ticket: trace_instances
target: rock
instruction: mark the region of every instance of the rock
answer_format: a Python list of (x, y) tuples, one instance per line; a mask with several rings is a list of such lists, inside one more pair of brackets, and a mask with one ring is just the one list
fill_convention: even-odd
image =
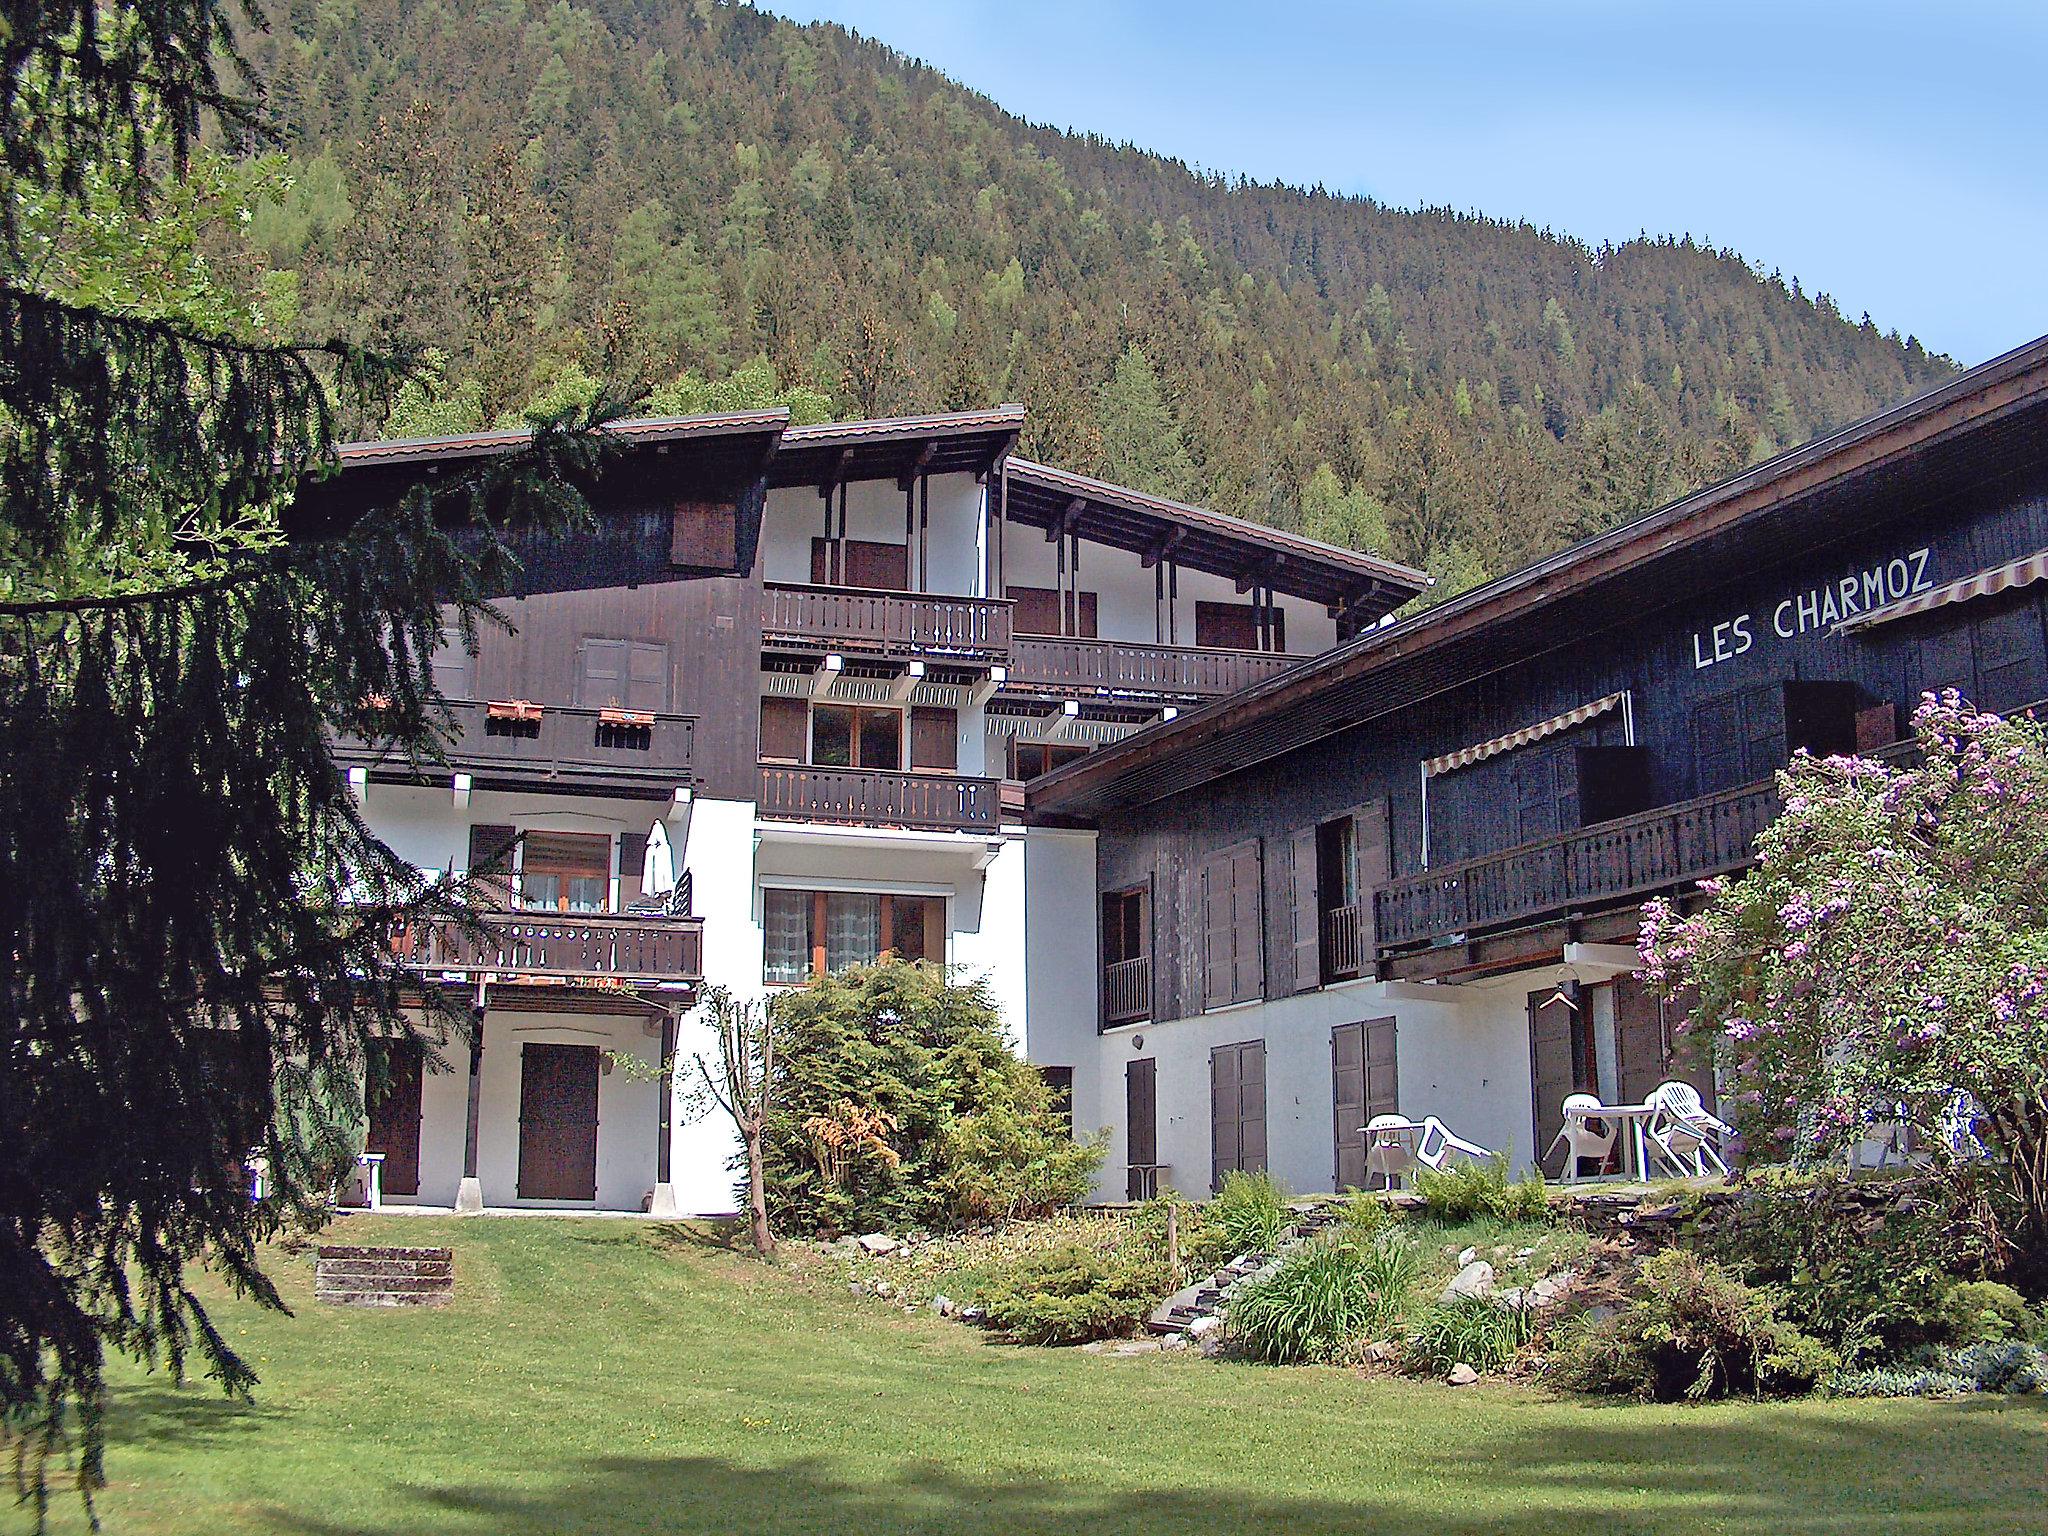
[(873, 1292), (878, 1298), (887, 1299), (894, 1294), (894, 1288), (888, 1281), (877, 1281), (873, 1288)]
[(903, 1246), (898, 1240), (885, 1234), (877, 1232), (862, 1236), (857, 1239), (857, 1245), (863, 1252), (876, 1257), (886, 1256), (896, 1252)]
[(1161, 1345), (1157, 1340), (1147, 1338), (1119, 1341), (1110, 1352), (1119, 1357), (1128, 1357), (1159, 1352)]
[(1531, 1305), (1522, 1287), (1510, 1287), (1500, 1293), (1497, 1299), (1499, 1305), (1512, 1310), (1520, 1310)]
[(1478, 1258), (1478, 1251), (1476, 1247), (1468, 1246), (1456, 1256), (1456, 1260), (1461, 1267), (1471, 1265)]
[(1398, 1347), (1392, 1343), (1377, 1341), (1366, 1344), (1361, 1352), (1361, 1357), (1365, 1362), (1373, 1364), (1382, 1364), (1391, 1362), (1398, 1358)]
[(1516, 1251), (1515, 1256), (1517, 1260), (1525, 1261), (1535, 1256), (1537, 1250), (1532, 1247), (1524, 1247)]
[(1185, 1335), (1177, 1334), (1173, 1334), (1160, 1337), (1157, 1348), (1162, 1352), (1170, 1352), (1184, 1350), (1190, 1347), (1190, 1342)]
[(849, 1294), (856, 1297), (865, 1294), (865, 1287), (858, 1280), (849, 1282), (848, 1288)]
[(959, 1320), (972, 1324), (977, 1324), (985, 1320), (986, 1313), (983, 1308), (976, 1306), (969, 1306), (961, 1309), (958, 1313)]
[(1469, 1386), (1479, 1381), (1479, 1373), (1466, 1362), (1457, 1362), (1451, 1369), (1446, 1378), (1447, 1384), (1453, 1387)]
[(1585, 1315), (1590, 1322), (1599, 1323), (1609, 1320), (1618, 1315), (1618, 1309), (1612, 1305), (1602, 1304), (1597, 1304), (1588, 1308)]
[(1213, 1313), (1195, 1318), (1188, 1326), (1186, 1331), (1189, 1337), (1199, 1342), (1221, 1335), (1224, 1321)]
[(1533, 1307), (1540, 1308), (1551, 1306), (1562, 1300), (1576, 1285), (1576, 1274), (1567, 1268), (1537, 1280), (1529, 1289), (1528, 1300)]
[(1093, 1354), (1102, 1354), (1107, 1352), (1109, 1348), (1109, 1341), (1097, 1340), (1088, 1342), (1080, 1346), (1082, 1352)]
[(1200, 1351), (1204, 1358), (1215, 1358), (1221, 1356), (1225, 1349), (1224, 1341), (1219, 1333), (1205, 1338), (1200, 1343)]
[(857, 1237), (850, 1235), (844, 1235), (835, 1240), (830, 1246), (835, 1250), (847, 1253), (862, 1252), (860, 1241)]
[(1490, 1264), (1482, 1260), (1471, 1260), (1466, 1263), (1446, 1287), (1439, 1298), (1440, 1302), (1447, 1302), (1458, 1297), (1486, 1297), (1495, 1289), (1495, 1271)]
[(954, 1302), (943, 1294), (937, 1294), (932, 1297), (929, 1304), (932, 1310), (942, 1317), (951, 1317), (955, 1314), (956, 1308)]

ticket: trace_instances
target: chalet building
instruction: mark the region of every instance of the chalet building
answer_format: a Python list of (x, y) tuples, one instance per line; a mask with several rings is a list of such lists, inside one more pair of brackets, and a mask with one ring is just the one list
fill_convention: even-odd
[[(1085, 759), (1053, 764), (1027, 791), (1032, 824), (1094, 834), (1100, 1044), (1090, 1053), (1057, 1036), (1078, 1067), (1072, 1095), (1079, 1124), (1114, 1127), (1105, 1197), (1141, 1196), (1162, 1182), (1199, 1194), (1232, 1169), (1268, 1169), (1297, 1191), (1363, 1183), (1362, 1126), (1381, 1111), (1435, 1116), (1526, 1167), (1549, 1145), (1567, 1092), (1633, 1102), (1670, 1073), (1676, 1003), (1661, 1003), (1633, 977), (1642, 900), (1742, 866), (1776, 808), (1771, 775), (1796, 752), (1882, 751), (1900, 740), (1923, 691), (1956, 687), (1980, 706), (2010, 712), (2048, 696), (2043, 577), (2048, 575), (2048, 338), (1963, 374), (1937, 390), (1412, 618), (1363, 630), (1309, 661), (1149, 724)], [(1057, 929), (1031, 928), (1032, 963), (1071, 964), (1084, 924), (1071, 912)]]
[[(937, 961), (988, 980), (1020, 1045), (1059, 1082), (1094, 1084), (1100, 1076), (1096, 833), (1079, 825), (1026, 825), (1022, 784), (1153, 724), (1268, 682), (1365, 631), (1426, 586), (1422, 573), (1020, 459), (1021, 407), (937, 417), (792, 427), (781, 412), (617, 424), (615, 453), (594, 492), (595, 531), (526, 548), (518, 584), (501, 603), (514, 632), (485, 631), (475, 655), (451, 638), (434, 663), (458, 733), (445, 762), (422, 764), (351, 741), (340, 752), (371, 827), (425, 871), (488, 875), (504, 903), (488, 946), (434, 933), (409, 940), (422, 986), (455, 989), (476, 1007), (476, 1041), (438, 1061), (396, 1057), (370, 1129), (388, 1203), (716, 1212), (734, 1207), (729, 1128), (680, 1120), (674, 1098), (618, 1058), (653, 1062), (709, 1044), (692, 1010), (706, 983), (751, 996), (886, 954)], [(307, 489), (300, 513), (315, 522), (521, 440), (485, 434), (437, 441), (348, 445), (338, 474)], [(677, 891), (642, 890), (650, 838), (667, 845)], [(1152, 1010), (1143, 970), (1125, 967), (1115, 1007)]]

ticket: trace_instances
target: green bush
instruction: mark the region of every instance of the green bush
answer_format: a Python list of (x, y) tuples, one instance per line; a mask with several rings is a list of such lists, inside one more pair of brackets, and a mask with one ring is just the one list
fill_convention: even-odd
[(2027, 1340), (2033, 1335), (2037, 1323), (2021, 1294), (2010, 1286), (1993, 1281), (1967, 1281), (1952, 1286), (1943, 1299), (1942, 1310), (1949, 1338), (1960, 1344)]
[(1271, 1253), (1293, 1221), (1279, 1188), (1269, 1173), (1226, 1172), (1220, 1192), (1209, 1202), (1206, 1215), (1223, 1236), (1228, 1256)]
[(1640, 1293), (1616, 1316), (1586, 1323), (1562, 1339), (1550, 1366), (1557, 1382), (1576, 1391), (1667, 1401), (1741, 1395), (1804, 1393), (1840, 1364), (1833, 1351), (1778, 1315), (1779, 1297), (1770, 1289), (1752, 1289), (1724, 1267), (1683, 1249), (1670, 1249), (1645, 1261), (1638, 1274)]
[[(848, 970), (784, 994), (776, 1005), (776, 1073), (763, 1150), (771, 1217), (781, 1231), (823, 1233), (937, 1227), (952, 1219), (982, 1220), (1060, 1205), (1083, 1193), (1101, 1149), (1072, 1144), (1040, 1073), (1011, 1050), (999, 1012), (985, 986), (953, 984), (938, 965), (893, 961)], [(851, 1150), (830, 1155), (816, 1133), (820, 1124), (857, 1115), (886, 1128), (886, 1136), (855, 1138)]]
[(1534, 1336), (1533, 1314), (1524, 1308), (1507, 1306), (1486, 1297), (1455, 1296), (1424, 1311), (1410, 1326), (1403, 1363), (1420, 1374), (1443, 1375), (1461, 1361), (1482, 1372), (1497, 1370), (1509, 1362)]
[(2038, 1394), (2048, 1389), (2048, 1350), (2018, 1341), (1979, 1343), (1954, 1350), (1924, 1351), (1918, 1360), (1902, 1365), (1832, 1372), (1820, 1385), (1830, 1397), (1949, 1397), (1975, 1393)]
[(1233, 1256), (1227, 1236), (1211, 1217), (1206, 1207), (1169, 1190), (1140, 1205), (1131, 1215), (1131, 1231), (1162, 1263), (1168, 1256), (1168, 1215), (1171, 1210), (1178, 1239), (1180, 1266), (1182, 1275), (1212, 1269)]
[(1506, 1157), (1498, 1155), (1486, 1161), (1463, 1159), (1441, 1170), (1423, 1168), (1416, 1171), (1414, 1188), (1430, 1217), (1453, 1226), (1484, 1217), (1517, 1224), (1540, 1222), (1549, 1219), (1548, 1193), (1540, 1171), (1518, 1181), (1509, 1181)]
[(1344, 1199), (1339, 1216), (1346, 1236), (1359, 1239), (1372, 1239), (1389, 1229), (1396, 1217), (1384, 1199), (1371, 1191), (1355, 1190)]
[(1291, 1254), (1270, 1277), (1245, 1285), (1229, 1302), (1227, 1322), (1231, 1343), (1246, 1355), (1273, 1364), (1340, 1361), (1354, 1347), (1388, 1326), (1397, 1316), (1418, 1266), (1411, 1245), (1399, 1240), (1353, 1241), (1339, 1239), (1313, 1243)]
[(1104, 1254), (1072, 1244), (1030, 1258), (983, 1281), (974, 1299), (986, 1312), (987, 1326), (1016, 1342), (1043, 1345), (1073, 1344), (1131, 1334), (1171, 1289), (1172, 1280), (1163, 1264)]

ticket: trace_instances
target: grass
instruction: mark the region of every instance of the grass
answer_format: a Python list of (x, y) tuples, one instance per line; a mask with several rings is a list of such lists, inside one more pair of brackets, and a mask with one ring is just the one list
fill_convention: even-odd
[[(536, 1536), (540, 1533), (1022, 1533), (1437, 1532), (1530, 1535), (1575, 1527), (1603, 1532), (2034, 1532), (2048, 1503), (2048, 1411), (2038, 1402), (1838, 1402), (1674, 1408), (1588, 1406), (1520, 1387), (1367, 1380), (1341, 1370), (1217, 1364), (1166, 1354), (1126, 1359), (995, 1346), (960, 1326), (851, 1301), (843, 1286), (764, 1270), (677, 1226), (547, 1219), (447, 1221), (382, 1217), (350, 1220), (349, 1240), (455, 1245), (459, 1299), (442, 1312), (336, 1310), (311, 1303), (309, 1259), (276, 1258), (290, 1319), (224, 1303), (216, 1315), (265, 1378), (254, 1406), (124, 1372), (111, 1405), (106, 1530), (148, 1536), (413, 1536), (427, 1532)], [(55, 1528), (84, 1529), (75, 1501), (59, 1495)], [(0, 1530), (27, 1526), (21, 1512), (0, 1506)]]

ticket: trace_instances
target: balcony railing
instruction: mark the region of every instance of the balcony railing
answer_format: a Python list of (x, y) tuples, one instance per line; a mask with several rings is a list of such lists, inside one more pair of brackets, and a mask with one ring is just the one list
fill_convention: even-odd
[(1621, 901), (1742, 867), (1749, 861), (1754, 837), (1778, 812), (1774, 784), (1765, 782), (1600, 824), (1502, 852), (1435, 869), (1386, 885), (1374, 894), (1377, 938), (1381, 951), (1409, 948), (1565, 911)]
[(502, 980), (543, 979), (553, 982), (668, 983), (698, 981), (703, 975), (702, 919), (695, 918), (527, 912), (492, 914), (484, 920), (491, 937), (484, 941), (456, 926), (434, 925), (403, 934), (398, 942), (401, 955), (418, 971), (429, 974), (492, 974)]
[(1321, 958), (1324, 980), (1341, 980), (1353, 978), (1361, 973), (1363, 947), (1361, 930), (1362, 908), (1357, 903), (1333, 908), (1322, 913)]
[(948, 657), (971, 661), (1003, 661), (1011, 648), (1011, 601), (935, 594), (912, 594), (853, 588), (768, 584), (764, 594), (763, 626), (764, 640), (913, 657)]
[[(546, 705), (542, 706), (463, 700), (448, 704), (458, 732), (446, 755), (450, 769), (501, 775), (514, 781), (557, 780), (583, 787), (650, 785), (668, 787), (690, 779), (696, 719), (688, 715)], [(352, 737), (338, 742), (336, 757), (346, 766), (405, 767), (404, 758)]]
[(1204, 649), (1108, 640), (1018, 634), (1011, 643), (1009, 670), (1011, 684), (1062, 691), (1100, 691), (1193, 698), (1229, 694), (1298, 664), (1305, 658), (1266, 652)]
[(1148, 955), (1107, 963), (1103, 973), (1103, 1016), (1105, 1025), (1113, 1026), (1149, 1019), (1151, 1015), (1151, 961)]
[(758, 807), (763, 817), (825, 824), (900, 828), (931, 831), (992, 833), (997, 830), (999, 785), (997, 780), (946, 774), (790, 765), (761, 764)]

